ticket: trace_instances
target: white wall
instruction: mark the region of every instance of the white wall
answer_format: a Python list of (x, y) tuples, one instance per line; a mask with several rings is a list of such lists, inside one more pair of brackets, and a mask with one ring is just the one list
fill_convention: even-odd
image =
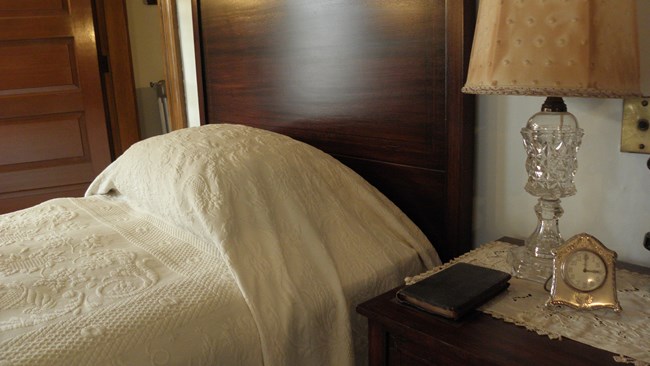
[(162, 134), (161, 118), (156, 90), (150, 87), (150, 82), (156, 82), (165, 78), (164, 71), (163, 50), (161, 32), (160, 11), (158, 6), (144, 4), (143, 0), (127, 0), (126, 4), (131, 52), (138, 112), (138, 121), (141, 139)]
[[(617, 252), (620, 260), (650, 266), (650, 251), (643, 248), (642, 241), (646, 232), (650, 232), (650, 170), (645, 166), (650, 155), (623, 153), (619, 151), (622, 108), (622, 99), (565, 98), (569, 111), (575, 115), (585, 132), (582, 146), (578, 154), (579, 166), (576, 179), (577, 195), (563, 199), (564, 216), (560, 220), (560, 229), (565, 238), (581, 232), (587, 232), (595, 236), (611, 249)], [(536, 199), (523, 190), (527, 177), (524, 164), (525, 155), (521, 141), (520, 130), (530, 116), (539, 110), (544, 98), (512, 96), (479, 96), (477, 111), (477, 145), (475, 207), (475, 245), (489, 241), (504, 235), (526, 238), (536, 226), (536, 217), (533, 210)], [(645, 20), (650, 19), (650, 1), (638, 0), (642, 78), (642, 89), (645, 95), (650, 95), (650, 24)]]
[(145, 5), (142, 0), (127, 0), (126, 5), (133, 66), (135, 86), (137, 88), (149, 88), (149, 82), (164, 79), (164, 72), (160, 17), (160, 12), (157, 6), (149, 5)]

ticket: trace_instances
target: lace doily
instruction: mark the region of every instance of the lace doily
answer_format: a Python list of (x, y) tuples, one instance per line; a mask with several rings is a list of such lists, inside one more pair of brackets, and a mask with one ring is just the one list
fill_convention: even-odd
[[(509, 289), (481, 307), (481, 311), (499, 319), (512, 323), (553, 339), (569, 338), (619, 355), (614, 357), (615, 361), (640, 365), (650, 365), (650, 286), (650, 276), (629, 271), (617, 269), (618, 298), (623, 309), (619, 314), (605, 309), (590, 311), (579, 311), (562, 306), (546, 307), (545, 303), (549, 297), (542, 284), (512, 277)], [(430, 271), (404, 279), (407, 285), (414, 283), (435, 273), (457, 262), (467, 262), (508, 272), (512, 272), (506, 260), (507, 254), (515, 245), (502, 242), (491, 242), (480, 247)]]

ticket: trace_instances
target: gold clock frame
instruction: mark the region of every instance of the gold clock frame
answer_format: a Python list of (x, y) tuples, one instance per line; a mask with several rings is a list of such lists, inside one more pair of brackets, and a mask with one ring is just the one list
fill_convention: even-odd
[[(615, 267), (617, 253), (607, 248), (596, 238), (586, 233), (582, 233), (572, 237), (559, 247), (552, 250), (554, 256), (553, 263), (553, 272), (550, 298), (546, 304), (547, 306), (554, 305), (565, 305), (580, 310), (591, 310), (603, 308), (610, 308), (617, 312), (622, 310), (617, 297)], [(563, 269), (566, 262), (570, 255), (580, 250), (587, 250), (592, 252), (599, 256), (603, 261), (607, 271), (605, 280), (601, 286), (591, 291), (579, 291), (567, 283), (563, 276)]]

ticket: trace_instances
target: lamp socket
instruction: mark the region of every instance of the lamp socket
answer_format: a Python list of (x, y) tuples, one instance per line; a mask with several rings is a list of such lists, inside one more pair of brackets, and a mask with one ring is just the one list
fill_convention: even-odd
[(650, 154), (650, 97), (643, 97), (639, 98), (628, 98), (624, 99), (620, 151), (624, 152), (641, 153)]

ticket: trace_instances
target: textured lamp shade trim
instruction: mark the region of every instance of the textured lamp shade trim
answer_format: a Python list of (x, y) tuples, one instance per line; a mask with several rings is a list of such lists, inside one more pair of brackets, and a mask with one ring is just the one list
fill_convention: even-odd
[(462, 89), (464, 93), (555, 96), (604, 97), (627, 97), (640, 95), (640, 72), (636, 0), (480, 0), (475, 34), (466, 86)]
[(642, 95), (639, 90), (605, 90), (593, 88), (538, 88), (528, 87), (506, 86), (499, 87), (497, 86), (486, 86), (470, 85), (466, 84), (462, 89), (462, 93), (473, 94), (515, 95), (540, 96), (584, 97), (607, 98), (614, 98), (637, 97)]

